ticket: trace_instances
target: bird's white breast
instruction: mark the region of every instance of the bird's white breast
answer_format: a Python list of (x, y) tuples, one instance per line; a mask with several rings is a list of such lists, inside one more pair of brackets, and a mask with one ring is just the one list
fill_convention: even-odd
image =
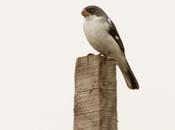
[(108, 32), (109, 28), (110, 25), (107, 23), (105, 18), (101, 17), (94, 16), (90, 16), (86, 18), (85, 17), (85, 21), (84, 26), (83, 24), (85, 34), (88, 41), (94, 49), (95, 49), (99, 52), (105, 55), (109, 55), (107, 54), (112, 53), (113, 56), (116, 57), (116, 55), (120, 55), (121, 51), (119, 47), (113, 38)]

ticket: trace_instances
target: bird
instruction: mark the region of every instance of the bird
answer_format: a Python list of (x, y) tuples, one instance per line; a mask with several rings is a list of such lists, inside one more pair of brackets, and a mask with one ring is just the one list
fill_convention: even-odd
[(139, 85), (137, 80), (127, 60), (125, 55), (125, 51), (123, 43), (115, 26), (111, 19), (108, 16), (101, 8), (95, 5), (90, 5), (85, 7), (84, 7), (81, 12), (81, 14), (84, 18), (83, 28), (85, 36), (86, 36), (87, 40), (93, 48), (101, 54), (103, 54), (105, 57), (114, 59), (116, 60), (116, 64), (120, 69), (127, 85), (129, 89), (139, 89)]

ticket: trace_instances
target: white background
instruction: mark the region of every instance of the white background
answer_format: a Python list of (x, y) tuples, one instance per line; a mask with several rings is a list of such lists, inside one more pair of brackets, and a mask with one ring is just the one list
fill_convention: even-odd
[(117, 27), (124, 44), (127, 58), (140, 84), (140, 90), (134, 91), (128, 89), (120, 72), (118, 70), (118, 117), (120, 130), (174, 130), (175, 128), (175, 72), (175, 45), (175, 15), (174, 0), (108, 0), (97, 2), (90, 0), (88, 2), (75, 0), (1, 0), (0, 3), (0, 130), (73, 130), (74, 74), (75, 62), (77, 57), (86, 55), (91, 52), (97, 54), (87, 42), (83, 33), (82, 24), (84, 20), (80, 13), (82, 8), (90, 4), (94, 4), (103, 8), (113, 21)]

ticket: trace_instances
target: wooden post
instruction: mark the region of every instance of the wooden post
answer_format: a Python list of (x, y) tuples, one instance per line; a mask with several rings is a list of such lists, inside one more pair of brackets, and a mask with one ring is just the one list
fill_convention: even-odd
[(117, 130), (117, 121), (116, 100), (116, 65), (114, 60), (105, 59), (103, 56), (97, 55), (88, 55), (90, 56), (82, 57), (78, 58), (76, 63), (75, 78), (75, 86), (74, 119), (74, 130)]

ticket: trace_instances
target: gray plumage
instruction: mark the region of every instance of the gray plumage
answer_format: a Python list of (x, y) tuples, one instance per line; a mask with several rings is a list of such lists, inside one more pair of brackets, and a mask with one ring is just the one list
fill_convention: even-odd
[(139, 87), (139, 85), (127, 61), (125, 56), (125, 52), (124, 47), (118, 32), (115, 26), (108, 16), (107, 15), (100, 7), (94, 6), (88, 6), (83, 9), (82, 14), (84, 16), (85, 20), (83, 26), (85, 34), (86, 37), (91, 46), (96, 50), (105, 56), (111, 58), (115, 59), (117, 64), (119, 67), (123, 75), (128, 87), (131, 89), (138, 89)]

